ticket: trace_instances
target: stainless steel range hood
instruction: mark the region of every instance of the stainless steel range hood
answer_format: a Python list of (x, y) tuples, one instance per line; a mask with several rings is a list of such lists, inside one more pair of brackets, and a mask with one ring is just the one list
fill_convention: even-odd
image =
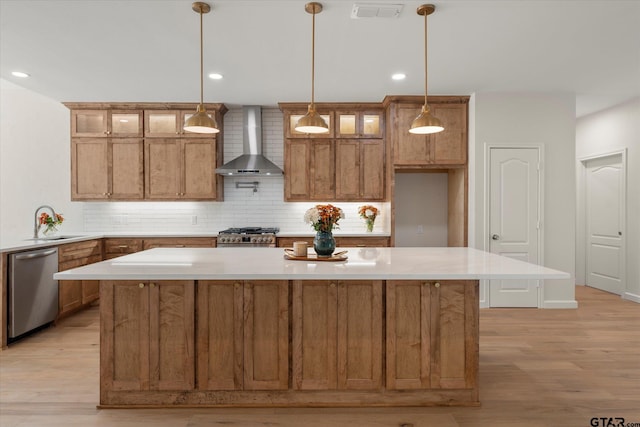
[(261, 106), (243, 106), (243, 154), (215, 170), (216, 174), (239, 176), (257, 176), (282, 175), (283, 171), (278, 166), (262, 155), (262, 145)]

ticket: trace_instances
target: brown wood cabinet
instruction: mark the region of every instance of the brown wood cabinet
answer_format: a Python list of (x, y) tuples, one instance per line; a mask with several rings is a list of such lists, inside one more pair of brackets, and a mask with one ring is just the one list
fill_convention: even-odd
[[(223, 200), (223, 181), (213, 172), (222, 162), (223, 131), (216, 135), (191, 133), (182, 130), (183, 121), (195, 113), (197, 104), (175, 103), (64, 103), (71, 111), (71, 152), (72, 200)], [(215, 117), (222, 131), (222, 118), (227, 109), (223, 104), (206, 104), (207, 111)]]
[[(97, 282), (84, 280), (62, 280), (58, 282), (59, 289), (58, 306), (58, 318), (64, 317), (88, 305), (99, 298), (99, 288)], [(101, 261), (102, 259), (102, 240), (92, 240), (65, 244), (58, 247), (58, 270), (61, 271), (82, 266)]]
[(73, 138), (71, 142), (71, 196), (72, 200), (101, 200), (105, 199), (122, 200), (138, 200), (144, 198), (143, 171), (143, 138)]
[(195, 248), (199, 247), (208, 248), (216, 247), (216, 237), (172, 237), (170, 238), (147, 238), (143, 239), (143, 250), (160, 247), (166, 247), (183, 248), (181, 247)]
[(293, 281), (292, 354), (293, 388), (298, 390), (347, 389), (373, 390), (381, 387), (382, 375), (382, 281), (351, 281), (347, 282), (317, 281)]
[(384, 138), (384, 113), (382, 108), (369, 108), (365, 107), (365, 109), (341, 110), (335, 111), (336, 128), (335, 133), (336, 138)]
[(477, 370), (478, 362), (478, 285), (470, 281), (451, 281), (433, 282), (411, 281), (387, 281), (386, 342), (387, 347), (386, 384), (389, 390), (418, 389), (474, 389), (477, 400), (478, 374)]
[(385, 192), (384, 144), (382, 140), (336, 140), (335, 199), (348, 201), (355, 200), (383, 200)]
[(173, 390), (193, 390), (195, 385), (194, 324), (195, 311), (194, 306), (195, 285), (193, 281), (163, 281), (158, 283), (130, 281), (102, 281), (101, 319), (101, 401), (108, 398), (110, 391)]
[[(114, 110), (108, 109), (76, 109), (71, 111), (71, 137), (111, 137), (128, 138), (143, 137), (143, 112), (139, 109)], [(70, 107), (75, 104), (64, 104)]]
[(432, 114), (440, 119), (445, 129), (441, 132), (428, 135), (409, 134), (409, 129), (413, 121), (420, 113), (425, 98), (413, 96), (385, 97), (388, 114), (389, 128), (389, 134), (393, 151), (392, 161), (395, 167), (415, 167), (465, 165), (467, 161), (467, 123), (468, 97), (429, 97), (429, 104)]
[(137, 238), (108, 238), (104, 240), (104, 259), (110, 259), (129, 254), (141, 251), (143, 246), (143, 239)]
[(289, 363), (289, 342), (288, 281), (198, 281), (198, 347), (202, 349), (198, 356), (198, 388), (205, 390), (282, 390), (288, 388)]
[[(160, 109), (156, 110), (148, 109), (144, 110), (144, 132), (145, 138), (174, 138), (179, 137), (212, 139), (212, 134), (197, 133), (186, 131), (183, 128), (185, 121), (195, 114), (196, 110), (195, 105), (193, 109), (184, 109), (168, 110)], [(216, 113), (216, 110), (210, 110), (206, 106), (209, 117), (213, 117)]]
[(302, 201), (336, 199), (350, 201), (385, 200), (385, 172), (384, 117), (381, 104), (355, 104), (351, 103), (317, 104), (318, 111), (335, 120), (337, 126), (330, 125), (330, 131), (326, 134), (303, 134), (295, 132), (294, 127), (298, 120), (306, 111), (306, 105), (302, 104), (281, 103), (280, 107), (284, 114), (285, 144), (285, 201)]
[(216, 156), (216, 139), (150, 139), (145, 139), (145, 199), (182, 200), (217, 200), (219, 188), (218, 182), (220, 178), (215, 174)]

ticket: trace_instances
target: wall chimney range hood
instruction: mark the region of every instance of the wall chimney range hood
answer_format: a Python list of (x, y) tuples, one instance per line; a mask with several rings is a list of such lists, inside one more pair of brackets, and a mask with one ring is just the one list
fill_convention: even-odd
[(218, 174), (229, 176), (267, 176), (274, 175), (278, 176), (284, 173), (278, 166), (262, 155), (262, 139), (261, 110), (261, 106), (243, 106), (243, 154), (220, 167), (214, 171)]

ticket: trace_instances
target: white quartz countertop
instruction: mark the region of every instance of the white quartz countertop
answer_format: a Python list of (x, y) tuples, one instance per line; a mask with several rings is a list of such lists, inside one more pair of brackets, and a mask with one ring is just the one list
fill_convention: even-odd
[(336, 251), (347, 250), (347, 260), (336, 262), (286, 260), (282, 248), (156, 248), (54, 274), (55, 280), (249, 280), (264, 279), (268, 280), (317, 279), (350, 280), (435, 280), (526, 279), (567, 279), (571, 276), (567, 273), (470, 248), (337, 248)]

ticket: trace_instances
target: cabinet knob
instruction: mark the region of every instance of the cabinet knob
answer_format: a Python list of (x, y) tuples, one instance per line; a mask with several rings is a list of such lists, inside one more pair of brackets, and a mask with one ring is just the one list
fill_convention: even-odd
[(438, 282), (437, 282), (433, 285), (437, 288), (441, 287), (440, 286), (440, 283)]
[(176, 193), (176, 196), (179, 196), (180, 194), (181, 193)]
[(235, 288), (239, 288), (241, 284), (239, 282), (235, 282), (234, 285)]
[(150, 288), (154, 288), (156, 286), (155, 283), (150, 283), (149, 287), (150, 285)]
[(139, 288), (142, 288), (140, 289), (144, 288), (145, 284), (144, 286), (144, 283), (140, 283), (138, 284)]
[(330, 285), (331, 288), (335, 288), (336, 286), (336, 285), (333, 281)]

